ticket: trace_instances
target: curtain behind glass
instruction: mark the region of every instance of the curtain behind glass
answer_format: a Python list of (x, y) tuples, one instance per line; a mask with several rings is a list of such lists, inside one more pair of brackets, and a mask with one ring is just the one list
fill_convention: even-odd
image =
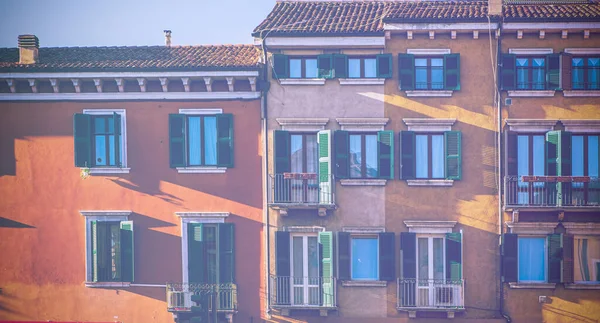
[(584, 70), (583, 72), (584, 64), (584, 60), (581, 58), (572, 58), (572, 88), (575, 89), (584, 89)]
[(519, 281), (545, 282), (546, 263), (545, 246), (545, 238), (529, 237), (518, 237), (518, 253), (519, 257), (518, 262)]
[(415, 77), (416, 81), (415, 85), (416, 89), (427, 89), (428, 87), (427, 76), (427, 59), (423, 58), (415, 58), (414, 63), (415, 61)]
[(520, 89), (527, 89), (529, 85), (529, 75), (528, 73), (529, 59), (524, 58), (520, 58), (516, 60), (517, 70), (517, 88)]
[(365, 139), (366, 171), (366, 178), (374, 178), (378, 176), (378, 167), (377, 144), (377, 135), (365, 135)]
[(189, 165), (196, 166), (201, 165), (200, 136), (200, 117), (188, 117), (188, 145)]
[(416, 178), (428, 178), (428, 148), (427, 135), (415, 135), (416, 145)]
[(307, 161), (306, 162), (307, 166), (306, 173), (318, 173), (318, 152), (317, 135), (306, 135), (306, 157)]
[(360, 59), (349, 59), (348, 61), (348, 65), (349, 69), (348, 72), (348, 76), (351, 78), (360, 78), (361, 75), (360, 70)]
[(290, 78), (300, 78), (302, 77), (301, 73), (302, 69), (301, 71), (302, 62), (301, 59), (291, 59), (289, 60), (290, 70)]
[(302, 135), (291, 135), (290, 137), (291, 153), (290, 157), (291, 165), (291, 172), (295, 173), (299, 173), (303, 172), (302, 163), (303, 150), (302, 143)]
[(376, 76), (376, 59), (364, 59), (364, 65), (365, 69), (364, 73), (366, 78), (375, 78)]
[(588, 89), (599, 89), (600, 87), (600, 58), (588, 58)]
[(444, 178), (444, 137), (441, 135), (431, 135), (432, 141), (432, 178)]
[(317, 78), (317, 71), (318, 73), (317, 66), (317, 59), (306, 59), (305, 61), (305, 65), (306, 69), (305, 72), (306, 78)]
[(362, 163), (362, 156), (361, 135), (350, 135), (350, 165), (350, 178), (358, 178), (362, 177), (361, 167)]
[(204, 141), (205, 165), (217, 165), (217, 136), (216, 121), (216, 117), (204, 117)]
[(534, 58), (532, 61), (533, 70), (532, 73), (533, 84), (532, 85), (532, 89), (536, 89), (543, 90), (545, 87), (545, 59), (543, 58)]
[(429, 255), (428, 242), (428, 238), (418, 238), (418, 280), (425, 280), (429, 279)]

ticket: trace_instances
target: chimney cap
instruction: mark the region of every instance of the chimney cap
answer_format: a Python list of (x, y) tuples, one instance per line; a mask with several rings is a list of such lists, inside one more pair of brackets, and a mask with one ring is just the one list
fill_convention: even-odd
[(18, 46), (21, 47), (32, 47), (39, 48), (39, 40), (37, 36), (33, 35), (19, 35), (18, 38)]
[(166, 34), (171, 34), (172, 31), (170, 30), (165, 29), (164, 32)]

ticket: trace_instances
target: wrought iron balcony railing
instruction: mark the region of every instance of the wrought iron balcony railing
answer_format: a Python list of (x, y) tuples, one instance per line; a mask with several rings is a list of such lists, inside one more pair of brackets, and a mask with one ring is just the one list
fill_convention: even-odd
[(336, 278), (330, 277), (300, 277), (278, 276), (271, 276), (271, 293), (270, 302), (271, 306), (283, 308), (285, 307), (292, 308), (333, 308), (337, 306), (336, 295), (337, 289), (336, 282)]
[(325, 206), (334, 204), (334, 189), (335, 185), (332, 175), (321, 175), (313, 173), (285, 173), (281, 174), (270, 174), (268, 183), (269, 193), (269, 204), (281, 206)]
[(426, 279), (398, 279), (397, 286), (397, 307), (401, 309), (417, 310), (422, 309), (464, 309), (464, 280)]
[(600, 181), (598, 177), (580, 176), (506, 176), (504, 180), (504, 201), (506, 207), (600, 207)]
[(168, 311), (173, 312), (186, 312), (191, 311), (191, 307), (197, 305), (192, 300), (192, 295), (199, 295), (206, 298), (209, 311), (226, 312), (232, 311), (233, 312), (237, 311), (237, 286), (234, 284), (218, 284), (168, 283), (166, 288), (167, 294), (167, 303)]

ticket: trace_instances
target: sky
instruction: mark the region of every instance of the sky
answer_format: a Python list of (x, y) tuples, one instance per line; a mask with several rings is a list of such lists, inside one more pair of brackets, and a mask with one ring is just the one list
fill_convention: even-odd
[(164, 45), (164, 29), (172, 30), (172, 45), (231, 44), (252, 43), (251, 31), (268, 15), (276, 0), (94, 0), (0, 0), (0, 47), (17, 47), (18, 34), (35, 34), (39, 39), (41, 47), (92, 46), (136, 46)]

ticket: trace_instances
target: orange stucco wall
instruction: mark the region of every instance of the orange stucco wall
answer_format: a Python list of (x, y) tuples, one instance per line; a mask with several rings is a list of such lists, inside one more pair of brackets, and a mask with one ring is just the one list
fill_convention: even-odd
[[(132, 287), (120, 289), (85, 288), (85, 220), (79, 210), (132, 210), (130, 220), (134, 221), (135, 284), (162, 284), (182, 281), (181, 220), (173, 213), (184, 211), (215, 212), (231, 212), (226, 221), (235, 223), (235, 255), (239, 310), (234, 319), (240, 322), (259, 321), (264, 303), (262, 216), (262, 189), (260, 121), (260, 100), (246, 101), (176, 102), (46, 102), (0, 103), (0, 289), (0, 320), (172, 322), (174, 317), (166, 311), (166, 289), (154, 287)], [(234, 113), (235, 167), (222, 174), (180, 174), (169, 166), (168, 113), (178, 113), (178, 108), (222, 108), (223, 113)], [(110, 109), (126, 109), (128, 166), (132, 168), (129, 174), (101, 176), (95, 175), (83, 180), (73, 161), (73, 113), (95, 108)]]

